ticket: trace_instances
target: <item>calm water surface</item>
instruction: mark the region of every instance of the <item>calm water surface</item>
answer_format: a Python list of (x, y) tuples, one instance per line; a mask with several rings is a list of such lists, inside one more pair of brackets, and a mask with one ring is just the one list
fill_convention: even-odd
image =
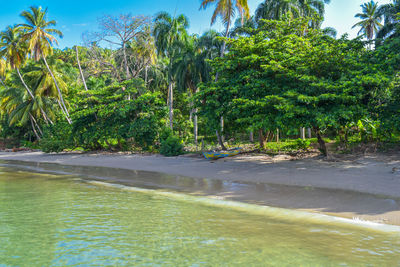
[(6, 168), (0, 168), (0, 266), (182, 266), (396, 266), (400, 266), (400, 235), (350, 226), (330, 224), (317, 224), (303, 219), (295, 220), (257, 215), (250, 212), (242, 212), (229, 208), (214, 207), (196, 202), (178, 200), (155, 194), (125, 191), (117, 188), (109, 188), (92, 185), (70, 176), (62, 176), (32, 173)]

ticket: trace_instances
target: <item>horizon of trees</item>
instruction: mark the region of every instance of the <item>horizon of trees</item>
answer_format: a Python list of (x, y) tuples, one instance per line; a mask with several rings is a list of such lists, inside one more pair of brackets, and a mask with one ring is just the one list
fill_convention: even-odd
[[(188, 33), (189, 19), (181, 13), (175, 16), (161, 11), (153, 17), (125, 14), (117, 16), (105, 15), (99, 19), (99, 31), (84, 34), (84, 45), (60, 50), (53, 47), (62, 33), (56, 29), (56, 21), (47, 19), (47, 9), (33, 7), (21, 13), (24, 23), (7, 27), (0, 35), (0, 97), (1, 135), (4, 139), (12, 138), (23, 144), (37, 143), (44, 151), (59, 151), (78, 148), (91, 149), (166, 151), (170, 155), (182, 153), (182, 142), (187, 146), (218, 142), (224, 150), (226, 141), (233, 143), (258, 133), (260, 150), (271, 139), (279, 140), (280, 136), (305, 138), (304, 129), (312, 130), (323, 154), (328, 154), (323, 136), (337, 138), (345, 147), (352, 139), (364, 141), (396, 141), (400, 128), (399, 109), (398, 54), (400, 47), (399, 25), (400, 1), (396, 0), (389, 4), (379, 6), (373, 1), (363, 4), (360, 13), (354, 15), (361, 20), (353, 27), (359, 27), (361, 36), (350, 41), (346, 35), (337, 40), (334, 28), (321, 29), (327, 0), (264, 0), (253, 15), (249, 13), (247, 1), (203, 0), (200, 9), (216, 7), (210, 24), (221, 18), (225, 26), (224, 32), (208, 31), (201, 35)], [(101, 44), (111, 44), (111, 48)]]

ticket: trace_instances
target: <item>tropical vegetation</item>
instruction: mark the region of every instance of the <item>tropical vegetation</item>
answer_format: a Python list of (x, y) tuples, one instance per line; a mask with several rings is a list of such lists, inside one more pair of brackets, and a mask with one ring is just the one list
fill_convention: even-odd
[(83, 39), (85, 45), (62, 49), (54, 48), (63, 35), (53, 18), (49, 18), (47, 9), (32, 7), (20, 14), (24, 22), (17, 25), (10, 25), (0, 33), (0, 132), (4, 147), (27, 146), (49, 152), (80, 150), (144, 151), (173, 156), (189, 151), (234, 147), (244, 145), (263, 152), (307, 150), (314, 146), (319, 148), (322, 154), (328, 156), (332, 146), (343, 151), (370, 144), (376, 149), (400, 143), (400, 46), (399, 25), (400, 1), (396, 0), (383, 6), (373, 1), (361, 5), (361, 13), (355, 14), (360, 37), (350, 40), (347, 35), (337, 38), (334, 28), (322, 28), (327, 0), (264, 0), (254, 14), (250, 13), (247, 1), (203, 0), (199, 9), (214, 8), (211, 24), (220, 19), (226, 27), (222, 33), (211, 30), (201, 35), (188, 33), (189, 19), (184, 15), (173, 15), (161, 11), (153, 17), (125, 14), (117, 16), (105, 15), (99, 19), (98, 31), (85, 33)]

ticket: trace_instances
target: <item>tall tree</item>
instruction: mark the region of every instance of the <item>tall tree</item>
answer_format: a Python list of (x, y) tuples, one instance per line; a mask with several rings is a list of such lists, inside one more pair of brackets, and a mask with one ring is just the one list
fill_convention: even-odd
[[(214, 3), (216, 5), (211, 21), (211, 26), (215, 23), (218, 17), (220, 17), (225, 26), (225, 38), (228, 38), (232, 22), (236, 15), (237, 10), (241, 19), (241, 23), (244, 24), (244, 20), (250, 18), (250, 13), (247, 0), (203, 0), (200, 9), (205, 9)], [(216, 134), (220, 145), (223, 150), (226, 150), (222, 137), (216, 129)], [(220, 53), (220, 56), (223, 57), (226, 49), (226, 40), (224, 40)], [(223, 131), (223, 126), (224, 122), (221, 116), (221, 134)], [(216, 73), (215, 81), (219, 80), (218, 79), (218, 73)]]
[[(23, 43), (20, 42), (20, 33), (17, 27), (13, 27), (9, 26), (6, 30), (0, 33), (0, 56), (5, 59), (6, 65), (11, 69), (16, 71), (24, 87), (34, 102), (35, 96), (31, 90), (26, 84), (20, 71), (20, 67), (25, 63), (26, 56), (25, 55), (26, 48), (25, 48)], [(41, 108), (42, 114), (46, 122), (49, 121), (48, 117), (45, 111)]]
[(400, 33), (399, 26), (400, 28), (400, 0), (393, 0), (393, 2), (388, 4), (383, 5), (378, 8), (378, 15), (382, 16), (384, 19), (384, 24), (379, 30), (377, 34), (377, 38), (383, 38), (398, 37)]
[(370, 2), (362, 4), (361, 6), (362, 10), (362, 13), (358, 13), (354, 16), (362, 20), (352, 26), (352, 28), (359, 27), (360, 27), (360, 31), (358, 32), (359, 36), (361, 34), (365, 36), (369, 41), (373, 40), (375, 36), (378, 31), (382, 26), (381, 22), (382, 20), (382, 15), (377, 12), (378, 8), (378, 4), (372, 0)]
[(325, 4), (329, 4), (331, 0), (266, 0), (260, 4), (256, 10), (255, 15), (255, 20), (258, 21), (261, 19), (280, 20), (288, 16), (291, 18), (307, 17), (311, 17), (310, 26), (313, 28), (319, 28), (323, 20), (325, 13)]
[[(211, 19), (211, 26), (215, 23), (218, 17), (220, 17), (225, 26), (225, 35), (226, 39), (229, 35), (229, 32), (232, 22), (236, 15), (236, 12), (238, 12), (241, 19), (242, 25), (245, 20), (250, 18), (250, 13), (248, 5), (247, 0), (203, 0), (201, 4), (201, 9), (207, 9), (210, 5), (215, 4), (215, 9), (213, 15)], [(224, 53), (226, 48), (226, 42), (224, 42), (221, 51), (221, 57)]]
[(120, 47), (122, 52), (122, 58), (123, 64), (122, 64), (125, 74), (126, 79), (131, 79), (131, 71), (129, 66), (128, 57), (128, 47), (130, 42), (141, 35), (146, 32), (149, 27), (151, 23), (151, 19), (149, 17), (138, 15), (140, 16), (133, 16), (130, 14), (122, 14), (118, 16), (105, 15), (98, 20), (99, 22), (100, 31), (91, 33), (89, 37), (91, 43), (94, 41), (98, 43), (104, 41), (112, 45)]
[(25, 20), (25, 24), (20, 24), (19, 28), (24, 32), (20, 40), (28, 42), (28, 52), (35, 61), (43, 60), (53, 80), (58, 92), (62, 110), (68, 122), (71, 123), (68, 110), (65, 104), (64, 98), (60, 89), (57, 81), (47, 62), (46, 57), (53, 53), (52, 45), (58, 42), (55, 36), (62, 37), (62, 32), (56, 29), (49, 27), (56, 26), (56, 21), (54, 20), (47, 21), (47, 9), (43, 9), (40, 7), (35, 7), (31, 6), (29, 11), (23, 11), (20, 16)]
[[(198, 92), (198, 83), (205, 82), (209, 81), (210, 75), (209, 67), (207, 61), (208, 54), (203, 52), (203, 42), (201, 42), (202, 39), (194, 35), (187, 40), (181, 53), (177, 54), (174, 60), (173, 72), (177, 85), (177, 89), (183, 91), (188, 91), (192, 96)], [(192, 107), (191, 114), (194, 114), (193, 119), (194, 129), (194, 139), (196, 146), (198, 143), (198, 122), (197, 109), (193, 107), (193, 102)]]
[(172, 65), (173, 67), (173, 58), (176, 53), (179, 52), (180, 43), (183, 43), (187, 38), (187, 29), (189, 26), (189, 22), (187, 17), (183, 15), (180, 15), (176, 17), (172, 17), (171, 15), (166, 12), (162, 12), (156, 15), (155, 24), (153, 34), (155, 38), (155, 42), (157, 49), (158, 54), (165, 57), (169, 59), (168, 74), (168, 96), (169, 116), (170, 128), (173, 129), (173, 93), (174, 83)]

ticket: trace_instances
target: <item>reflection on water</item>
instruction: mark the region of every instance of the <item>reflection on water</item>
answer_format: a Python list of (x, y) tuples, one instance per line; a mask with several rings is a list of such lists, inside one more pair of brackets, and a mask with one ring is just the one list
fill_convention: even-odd
[(314, 210), (349, 218), (360, 218), (364, 220), (380, 221), (388, 222), (392, 224), (400, 225), (400, 216), (396, 212), (400, 212), (400, 200), (362, 193), (332, 189), (326, 189), (259, 183), (226, 181), (215, 179), (202, 179), (144, 171), (137, 171), (99, 167), (66, 166), (49, 163), (37, 163), (10, 161), (0, 161), (0, 165), (28, 168), (37, 171), (64, 173), (83, 176), (91, 180), (96, 180), (143, 188), (156, 189), (164, 189), (198, 195), (212, 195), (223, 199), (239, 201), (255, 204), (294, 209)]
[[(400, 240), (398, 234), (346, 227), (332, 223), (328, 225), (315, 224), (303, 219), (289, 221), (282, 218), (275, 218), (236, 211), (231, 209), (203, 205), (197, 202), (179, 201), (156, 194), (146, 194), (96, 186), (82, 182), (70, 176), (37, 174), (3, 168), (0, 177), (0, 265), (11, 266), (58, 266), (85, 265), (126, 266), (149, 265), (178, 266), (318, 266), (338, 265), (347, 266), (398, 266), (400, 262)], [(183, 178), (182, 182), (194, 183)], [(197, 183), (209, 183), (208, 179)], [(224, 186), (219, 183), (210, 186)]]

